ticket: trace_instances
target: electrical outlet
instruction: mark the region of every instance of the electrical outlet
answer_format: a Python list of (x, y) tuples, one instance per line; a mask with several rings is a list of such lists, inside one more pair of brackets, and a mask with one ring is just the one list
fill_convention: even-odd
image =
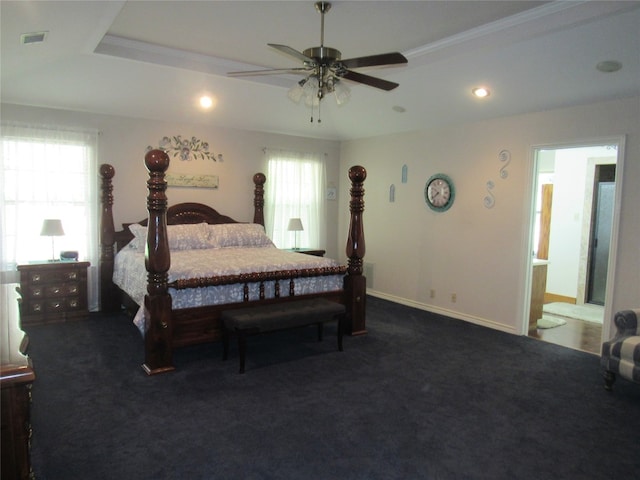
[(457, 299), (457, 295), (456, 293), (452, 293), (451, 296), (451, 301), (452, 303), (456, 303)]
[(435, 298), (435, 295), (436, 293), (434, 289), (431, 289), (430, 292), (430, 297), (431, 299)]

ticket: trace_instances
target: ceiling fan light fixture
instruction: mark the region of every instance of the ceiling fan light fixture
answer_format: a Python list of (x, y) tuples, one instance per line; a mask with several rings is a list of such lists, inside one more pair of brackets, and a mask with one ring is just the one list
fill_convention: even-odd
[(296, 83), (288, 90), (287, 95), (289, 99), (295, 103), (299, 103), (302, 97), (305, 92), (303, 87), (307, 82), (308, 78), (305, 78)]
[(309, 76), (303, 87), (303, 93), (305, 105), (309, 107), (317, 107), (319, 104), (322, 97), (318, 95), (319, 93), (319, 82), (317, 76), (313, 75)]
[(336, 101), (337, 105), (340, 106), (345, 104), (349, 101), (351, 93), (350, 89), (347, 85), (342, 82), (338, 80), (338, 81), (334, 82), (334, 94)]

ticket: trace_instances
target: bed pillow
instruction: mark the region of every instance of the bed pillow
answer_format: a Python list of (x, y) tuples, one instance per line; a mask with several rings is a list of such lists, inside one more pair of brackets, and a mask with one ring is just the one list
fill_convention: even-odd
[[(207, 225), (205, 222), (198, 224), (168, 225), (167, 229), (169, 249), (174, 251), (181, 250), (200, 249), (209, 248)], [(147, 227), (139, 224), (131, 224), (128, 229), (133, 233), (134, 238), (129, 244), (130, 247), (138, 250), (143, 251), (146, 245)]]
[(210, 248), (247, 247), (254, 247), (275, 246), (266, 234), (262, 225), (258, 224), (250, 224), (239, 223), (235, 224), (229, 224), (207, 225), (207, 229), (209, 234), (208, 241)]

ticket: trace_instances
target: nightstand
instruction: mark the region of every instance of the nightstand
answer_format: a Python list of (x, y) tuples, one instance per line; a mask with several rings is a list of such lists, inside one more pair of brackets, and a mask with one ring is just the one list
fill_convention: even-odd
[(287, 252), (288, 251), (310, 255), (316, 256), (323, 257), (326, 251), (324, 250), (318, 249), (302, 248), (298, 248), (296, 249), (287, 249)]
[(17, 266), (20, 273), (20, 288), (22, 297), (21, 308), (21, 320), (23, 326), (51, 323), (88, 316), (87, 283), (87, 270), (90, 264), (89, 262), (43, 262)]

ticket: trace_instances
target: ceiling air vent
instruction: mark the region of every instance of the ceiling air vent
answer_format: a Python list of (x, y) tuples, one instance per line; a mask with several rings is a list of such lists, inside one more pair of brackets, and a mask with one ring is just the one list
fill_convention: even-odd
[(48, 32), (40, 32), (26, 33), (21, 35), (21, 44), (25, 45), (41, 43), (45, 40)]

